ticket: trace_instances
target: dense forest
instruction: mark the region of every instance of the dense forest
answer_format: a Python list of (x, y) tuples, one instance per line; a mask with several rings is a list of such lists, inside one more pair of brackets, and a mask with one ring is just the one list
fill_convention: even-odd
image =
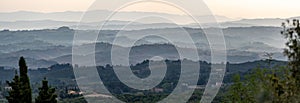
[[(177, 84), (180, 73), (180, 69), (181, 61), (179, 60), (174, 61), (170, 60), (160, 61), (161, 62), (165, 62), (168, 66), (168, 70), (165, 79), (157, 86), (151, 90), (141, 91), (130, 88), (122, 83), (114, 73), (111, 65), (101, 66), (97, 67), (99, 74), (109, 91), (115, 96), (120, 99), (124, 101), (131, 102), (143, 101), (144, 102), (156, 102), (162, 99), (172, 92), (172, 89), (177, 86), (181, 86), (181, 84)], [(74, 80), (75, 78), (73, 71), (73, 68), (71, 64), (58, 64), (52, 66), (48, 68), (40, 68), (36, 70), (29, 70), (28, 73), (30, 78), (32, 93), (33, 97), (39, 95), (39, 88), (43, 86), (42, 81), (46, 82), (45, 81), (45, 76), (47, 79), (47, 83), (49, 80), (49, 85), (55, 88), (55, 93), (59, 102), (84, 101), (84, 100), (80, 92), (79, 88)], [(232, 78), (235, 74), (244, 75), (250, 74), (252, 70), (259, 67), (260, 68), (278, 67), (287, 65), (287, 62), (282, 61), (270, 60), (261, 60), (259, 61), (250, 62), (235, 64), (227, 63), (226, 74), (224, 78), (224, 84), (220, 93), (216, 98), (215, 101), (220, 101), (225, 94), (221, 92), (226, 90), (230, 84), (231, 85), (234, 80)], [(200, 100), (205, 86), (207, 82), (210, 72), (210, 68), (211, 64), (204, 61), (199, 61), (201, 74), (197, 84), (198, 88), (190, 100), (190, 102), (194, 101), (195, 102)], [(9, 95), (9, 90), (4, 88), (10, 87), (4, 81), (14, 77), (15, 71), (13, 70), (9, 70), (1, 69), (1, 92), (2, 98), (5, 102), (5, 96)], [(149, 67), (149, 60), (145, 60), (145, 61), (132, 66), (131, 67), (134, 74), (141, 78), (146, 77), (150, 74)], [(181, 87), (185, 89), (194, 88), (190, 85), (185, 85)], [(187, 61), (192, 63), (193, 61)], [(242, 78), (243, 81), (246, 78)]]

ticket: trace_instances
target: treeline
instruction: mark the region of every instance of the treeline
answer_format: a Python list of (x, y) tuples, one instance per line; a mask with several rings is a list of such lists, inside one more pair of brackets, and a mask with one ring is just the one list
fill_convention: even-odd
[[(22, 56), (19, 61), (19, 73), (16, 71), (15, 75), (12, 81), (7, 81), (7, 83), (11, 88), (12, 89), (8, 92), (8, 96), (6, 96), (7, 101), (10, 103), (33, 103), (32, 96), (32, 90), (30, 85), (30, 81), (27, 72), (28, 74), (28, 68), (25, 60)], [(55, 93), (55, 89), (48, 86), (48, 82), (45, 77), (44, 80), (42, 82), (42, 87), (39, 88), (39, 92), (37, 97), (35, 99), (35, 103), (57, 103), (57, 99), (56, 101), (57, 96)]]

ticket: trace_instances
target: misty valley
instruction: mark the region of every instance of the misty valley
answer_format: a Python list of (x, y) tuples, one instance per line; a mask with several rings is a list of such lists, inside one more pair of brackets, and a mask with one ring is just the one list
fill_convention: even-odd
[[(80, 18), (84, 12), (77, 12), (73, 11), (46, 13), (24, 11), (0, 13), (0, 103), (85, 103), (89, 102), (96, 103), (117, 103), (121, 102), (132, 103), (153, 103), (166, 101), (172, 103), (184, 102), (193, 103), (204, 102), (223, 103), (298, 103), (300, 87), (300, 56), (300, 25), (298, 16), (285, 18), (273, 18), (239, 19), (216, 15), (211, 19), (212, 15), (198, 15), (193, 17), (201, 22), (201, 24), (186, 20), (190, 16), (173, 14), (149, 12), (138, 12), (122, 11), (118, 12), (119, 18), (108, 20), (102, 15), (108, 15), (113, 11), (105, 10), (92, 10), (84, 13), (88, 15), (96, 15)], [(133, 16), (142, 15), (159, 15), (169, 19), (179, 20), (171, 22), (163, 19), (149, 19), (133, 21)], [(219, 34), (224, 38), (220, 39)]]

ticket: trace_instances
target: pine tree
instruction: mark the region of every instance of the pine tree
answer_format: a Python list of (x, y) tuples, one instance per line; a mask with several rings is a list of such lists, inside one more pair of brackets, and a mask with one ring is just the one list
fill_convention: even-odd
[(45, 77), (44, 80), (42, 82), (42, 86), (43, 87), (39, 88), (39, 95), (35, 100), (36, 103), (57, 103), (57, 99), (56, 101), (57, 95), (55, 93), (55, 88), (52, 88), (48, 86), (48, 82)]
[(7, 84), (13, 89), (7, 93), (9, 93), (9, 96), (6, 96), (6, 100), (7, 99), (9, 103), (22, 103), (21, 96), (22, 91), (21, 90), (20, 83), (21, 85), (20, 78), (18, 75), (17, 71), (16, 70), (15, 76), (16, 77), (14, 77), (12, 82), (7, 81)]
[(30, 82), (29, 78), (27, 74), (28, 72), (28, 68), (26, 64), (26, 62), (24, 58), (25, 57), (21, 57), (19, 61), (20, 76), (21, 86), (22, 92), (21, 94), (23, 103), (32, 103), (32, 96)]

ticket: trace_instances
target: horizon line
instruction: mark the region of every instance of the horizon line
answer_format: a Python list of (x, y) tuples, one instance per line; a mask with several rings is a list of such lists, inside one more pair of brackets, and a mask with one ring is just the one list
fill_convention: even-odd
[[(93, 11), (112, 11), (110, 10), (101, 9), (103, 10), (98, 9), (100, 10), (91, 10), (85, 11), (77, 10), (73, 10), (57, 11), (48, 12), (44, 11), (37, 11), (23, 10), (9, 11), (5, 12), (1, 11), (0, 13), (12, 13), (25, 12), (38, 13), (45, 14), (58, 13), (73, 12), (81, 13)], [(254, 17), (256, 18), (252, 17), (247, 18), (243, 17), (240, 17), (234, 18), (223, 15), (222, 15), (217, 14), (213, 16), (219, 16), (223, 17), (221, 16), (231, 19), (239, 20), (248, 19), (288, 19), (298, 17), (300, 17), (300, 15), (296, 16), (282, 17)], [(184, 16), (186, 15), (171, 13), (158, 12), (146, 11), (120, 11), (123, 12), (128, 13), (132, 12), (141, 13), (151, 13), (166, 14), (173, 15)], [(208, 16), (206, 15), (197, 15), (200, 16)]]

